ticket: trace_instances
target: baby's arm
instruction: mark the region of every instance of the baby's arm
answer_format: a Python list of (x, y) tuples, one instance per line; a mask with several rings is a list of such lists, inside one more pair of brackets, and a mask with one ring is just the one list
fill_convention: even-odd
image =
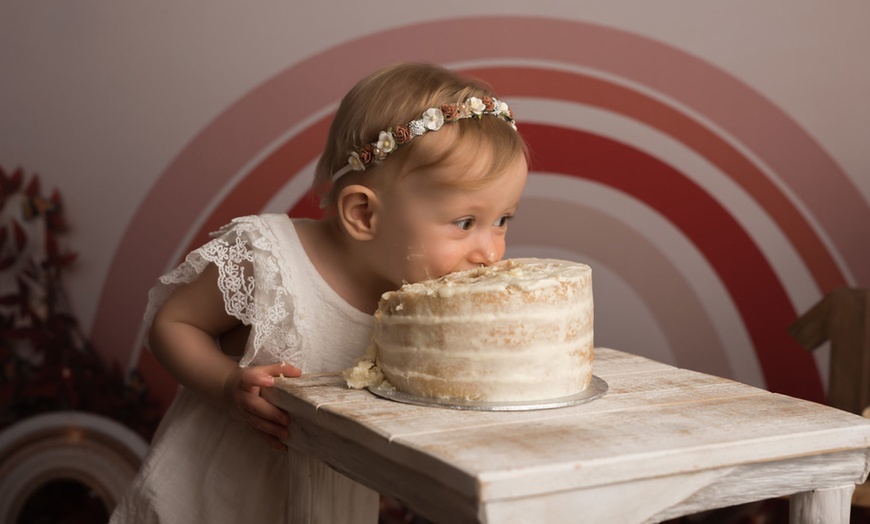
[(200, 393), (228, 408), (237, 416), (259, 431), (275, 449), (287, 449), (280, 440), (289, 438), (288, 428), (289, 419), (286, 413), (259, 396), (260, 388), (273, 386), (275, 375), (298, 376), (300, 371), (287, 363), (243, 368), (221, 351), (216, 342), (218, 336), (240, 326), (240, 321), (225, 312), (222, 294), (217, 285), (217, 268), (212, 264), (194, 281), (178, 288), (156, 313), (149, 336), (150, 347), (157, 358), (186, 388)]

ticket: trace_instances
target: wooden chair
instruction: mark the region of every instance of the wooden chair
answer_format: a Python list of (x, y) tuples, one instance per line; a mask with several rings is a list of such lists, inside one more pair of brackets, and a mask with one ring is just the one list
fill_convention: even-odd
[[(870, 310), (868, 306), (870, 291), (864, 289), (840, 288), (831, 292), (788, 327), (788, 331), (806, 350), (813, 350), (830, 339), (831, 349), (827, 405), (870, 418)], [(870, 508), (870, 481), (856, 487), (852, 500), (853, 505)]]

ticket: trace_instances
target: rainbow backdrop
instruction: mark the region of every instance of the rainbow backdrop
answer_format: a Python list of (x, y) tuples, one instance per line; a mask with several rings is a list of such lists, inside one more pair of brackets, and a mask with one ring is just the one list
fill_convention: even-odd
[(98, 348), (129, 348), (132, 367), (139, 367), (152, 389), (168, 400), (176, 388), (142, 347), (141, 319), (147, 291), (156, 279), (233, 216), (274, 211), (309, 217), (317, 213), (307, 192), (331, 116), (341, 97), (356, 80), (388, 62), (414, 60), (441, 63), (487, 80), (516, 111), (520, 131), (532, 147), (533, 167), (525, 198), (509, 236), (509, 256), (557, 256), (589, 262), (595, 275), (597, 344), (671, 360), (676, 365), (740, 379), (775, 391), (814, 400), (823, 400), (823, 383), (814, 359), (788, 336), (785, 328), (825, 293), (837, 287), (870, 283), (870, 209), (842, 170), (806, 131), (768, 100), (730, 74), (686, 52), (633, 34), (583, 22), (523, 17), (457, 18), (394, 28), (330, 48), (284, 70), (228, 107), (181, 151), (144, 198), (120, 244), (105, 283), (92, 335)]

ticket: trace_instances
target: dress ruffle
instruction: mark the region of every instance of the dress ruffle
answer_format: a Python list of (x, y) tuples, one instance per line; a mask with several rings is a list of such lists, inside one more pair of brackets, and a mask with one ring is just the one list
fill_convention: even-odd
[(235, 219), (212, 235), (212, 240), (190, 253), (178, 267), (160, 278), (157, 285), (150, 290), (144, 321), (149, 330), (157, 310), (179, 286), (194, 281), (211, 262), (218, 268), (218, 287), (222, 293), (226, 312), (252, 328), (241, 362), (241, 366), (266, 364), (281, 361), (302, 367), (302, 343), (294, 297), (288, 290), (292, 289), (292, 282), (287, 282), (290, 276), (280, 271), (278, 244), (271, 231), (260, 216), (247, 216)]

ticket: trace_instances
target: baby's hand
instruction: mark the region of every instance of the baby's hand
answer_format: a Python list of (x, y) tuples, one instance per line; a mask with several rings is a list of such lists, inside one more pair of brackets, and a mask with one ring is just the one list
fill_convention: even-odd
[(288, 364), (281, 363), (270, 365), (241, 368), (230, 376), (225, 385), (225, 397), (230, 408), (234, 415), (244, 421), (256, 430), (267, 442), (273, 448), (285, 452), (288, 447), (281, 441), (289, 439), (289, 415), (260, 396), (260, 390), (264, 387), (273, 387), (275, 376), (296, 377), (302, 375), (300, 370)]

